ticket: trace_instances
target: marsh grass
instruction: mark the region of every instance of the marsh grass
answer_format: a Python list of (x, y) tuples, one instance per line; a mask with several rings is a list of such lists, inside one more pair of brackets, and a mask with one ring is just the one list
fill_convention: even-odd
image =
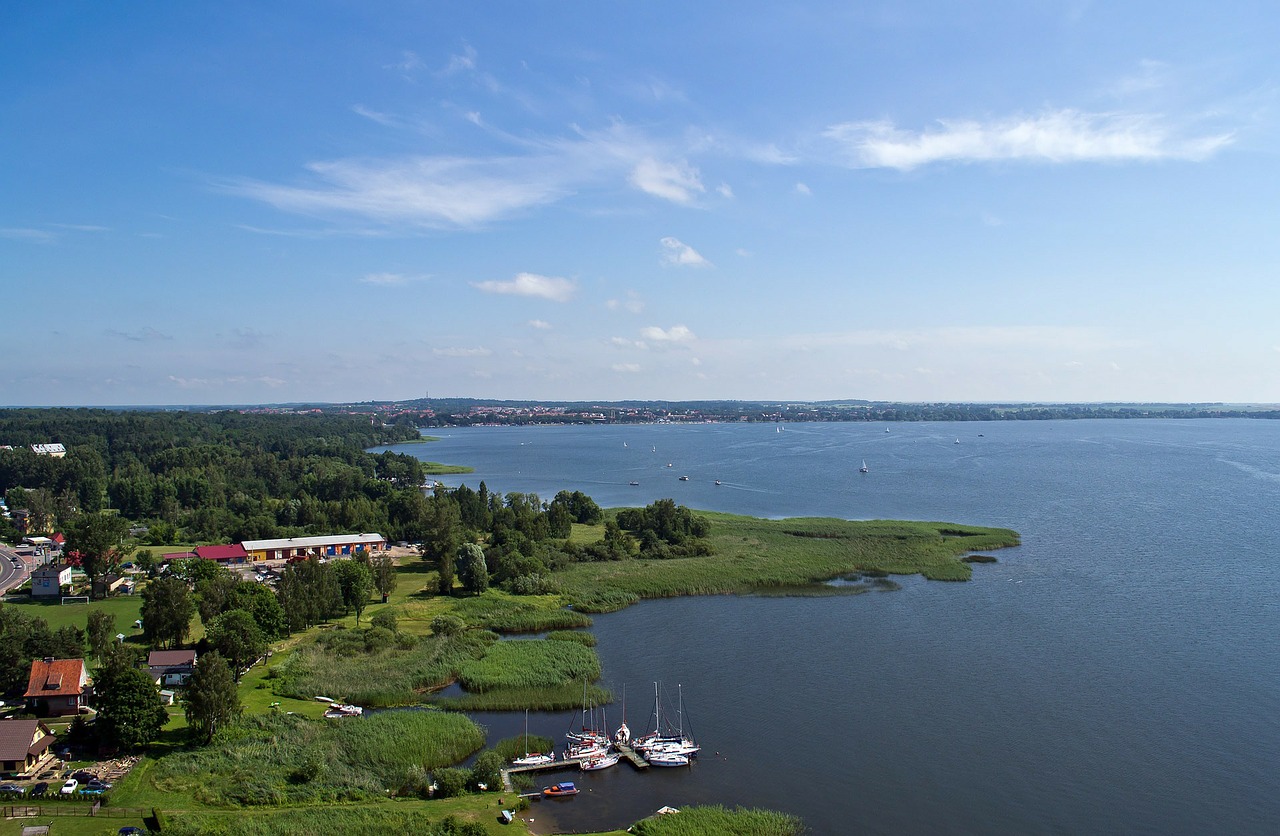
[(731, 810), (721, 806), (701, 807), (685, 807), (677, 814), (650, 817), (635, 824), (628, 832), (642, 836), (760, 836), (795, 836), (805, 831), (802, 819), (787, 814), (765, 810), (737, 808)]
[(972, 568), (958, 558), (973, 549), (993, 549), (1019, 544), (1018, 535), (1011, 530), (931, 522), (847, 521), (830, 518), (798, 518), (768, 520), (716, 513), (704, 513), (712, 525), (710, 537), (715, 553), (705, 557), (576, 564), (557, 574), (567, 599), (575, 609), (599, 607), (628, 598), (654, 598), (690, 595), (763, 592), (815, 584), (856, 572), (867, 574), (920, 574), (931, 580), (967, 581)]
[(484, 731), (464, 715), (430, 710), (405, 710), (325, 722), (287, 715), (248, 717), (207, 747), (165, 757), (151, 769), (153, 783), (158, 790), (186, 795), (210, 806), (265, 806), (352, 801), (380, 797), (403, 786), (414, 770), (430, 770), (456, 763), (483, 747)]
[(553, 687), (576, 680), (595, 681), (601, 674), (600, 661), (594, 650), (578, 643), (552, 640), (509, 640), (493, 644), (482, 658), (463, 663), (459, 672), (459, 681), (466, 690), (473, 693), (482, 693), (501, 689)]
[[(458, 711), (515, 711), (525, 709), (545, 711), (568, 711), (581, 708), (583, 698), (582, 683), (578, 682), (541, 687), (524, 687), (506, 688), (454, 697), (437, 697), (432, 699), (432, 703), (441, 708)], [(614, 701), (613, 693), (592, 683), (587, 688), (586, 696), (589, 704), (604, 705)]]
[(595, 647), (597, 643), (597, 639), (593, 634), (581, 631), (565, 630), (556, 630), (548, 633), (546, 636), (547, 640), (576, 642), (587, 647)]
[(564, 609), (559, 596), (513, 596), (496, 590), (477, 597), (457, 599), (451, 612), (470, 625), (502, 633), (529, 633), (588, 627), (592, 625), (591, 619), (582, 613)]
[(466, 663), (483, 657), (498, 637), (493, 633), (472, 630), (450, 637), (423, 637), (408, 649), (393, 647), (380, 651), (349, 656), (335, 655), (318, 643), (298, 647), (286, 661), (276, 667), (277, 674), (271, 681), (274, 693), (303, 700), (322, 695), (345, 702), (374, 707), (404, 705), (418, 702), (424, 692), (450, 684)]

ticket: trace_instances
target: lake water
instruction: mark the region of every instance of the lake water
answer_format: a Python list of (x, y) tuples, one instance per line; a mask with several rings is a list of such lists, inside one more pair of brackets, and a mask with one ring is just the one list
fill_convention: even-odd
[[(656, 679), (670, 695), (681, 684), (688, 720), (705, 750), (692, 769), (635, 771), (624, 763), (603, 773), (568, 776), (585, 790), (575, 799), (535, 804), (530, 814), (570, 832), (623, 826), (667, 804), (715, 803), (780, 809), (800, 815), (815, 834), (1112, 833), (1280, 833), (1280, 530), (1280, 422), (1239, 420), (870, 424), (757, 424), (439, 429), (440, 442), (395, 448), (427, 459), (475, 466), (476, 474), (441, 480), (552, 497), (559, 489), (582, 489), (603, 506), (644, 504), (665, 496), (697, 508), (771, 517), (806, 515), (937, 520), (1011, 527), (1022, 533), (1023, 546), (998, 552), (999, 564), (977, 566), (967, 585), (907, 579), (900, 591), (831, 598), (714, 597), (647, 602), (595, 620), (606, 687), (627, 692), (629, 725), (645, 727)], [(482, 715), (494, 739), (520, 733), (524, 715)], [(569, 715), (530, 715), (531, 731), (562, 739)]]

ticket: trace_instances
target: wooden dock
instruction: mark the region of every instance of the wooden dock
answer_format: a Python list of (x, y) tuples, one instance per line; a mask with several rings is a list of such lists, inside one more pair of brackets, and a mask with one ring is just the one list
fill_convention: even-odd
[(614, 746), (624, 758), (630, 762), (632, 766), (638, 769), (647, 769), (649, 765), (638, 753), (627, 744), (615, 741)]
[[(511, 774), (548, 771), (572, 768), (578, 768), (585, 759), (581, 757), (565, 757), (561, 759), (541, 764), (514, 766), (508, 766), (500, 771), (504, 792), (511, 793), (515, 791), (511, 781)], [(647, 769), (649, 765), (639, 754), (628, 745), (616, 742), (612, 745), (620, 754), (626, 760), (638, 769)]]
[(504, 790), (509, 793), (515, 791), (511, 781), (511, 775), (515, 773), (540, 772), (579, 767), (583, 758), (566, 757), (561, 759), (541, 764), (514, 766), (508, 766), (500, 771)]

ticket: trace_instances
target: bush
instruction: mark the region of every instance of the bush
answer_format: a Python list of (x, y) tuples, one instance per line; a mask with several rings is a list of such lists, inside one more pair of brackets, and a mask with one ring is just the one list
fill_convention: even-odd
[(383, 609), (374, 615), (370, 621), (371, 627), (379, 627), (385, 629), (394, 634), (398, 632), (398, 620), (395, 611), (391, 609)]
[(466, 625), (460, 618), (452, 615), (445, 614), (434, 617), (431, 623), (431, 629), (434, 634), (447, 636), (455, 635), (465, 629)]
[(436, 797), (445, 798), (453, 797), (464, 794), (471, 776), (471, 770), (449, 767), (435, 770)]

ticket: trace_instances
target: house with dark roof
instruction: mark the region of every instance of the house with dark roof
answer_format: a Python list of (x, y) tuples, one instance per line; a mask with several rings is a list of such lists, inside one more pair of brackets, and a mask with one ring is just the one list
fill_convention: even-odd
[(0, 722), (0, 772), (17, 777), (27, 777), (40, 771), (52, 757), (49, 750), (55, 739), (48, 728), (41, 721), (34, 719), (11, 719)]
[(80, 708), (85, 702), (91, 691), (91, 683), (83, 659), (60, 660), (48, 657), (40, 660), (33, 660), (27, 690), (24, 695), (29, 712), (45, 716), (61, 716), (78, 714)]
[(148, 666), (150, 674), (156, 683), (163, 686), (184, 686), (193, 672), (197, 657), (196, 650), (152, 650), (148, 657)]

